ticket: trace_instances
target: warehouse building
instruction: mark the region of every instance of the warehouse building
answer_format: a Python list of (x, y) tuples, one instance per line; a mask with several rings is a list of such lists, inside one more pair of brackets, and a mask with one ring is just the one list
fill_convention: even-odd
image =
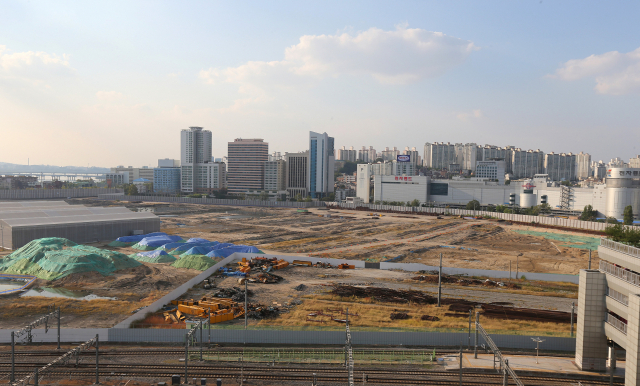
[(106, 240), (113, 240), (121, 236), (156, 232), (160, 230), (160, 218), (149, 212), (133, 212), (124, 207), (87, 207), (79, 205), (70, 205), (63, 201), (13, 201), (11, 202), (0, 202), (0, 247), (6, 249), (18, 249), (34, 239), (49, 237), (62, 237), (78, 243), (85, 243)]

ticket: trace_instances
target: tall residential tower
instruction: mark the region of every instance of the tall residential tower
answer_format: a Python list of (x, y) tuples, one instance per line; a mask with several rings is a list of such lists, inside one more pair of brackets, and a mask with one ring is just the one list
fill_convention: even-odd
[(335, 161), (334, 148), (334, 137), (329, 137), (327, 133), (322, 133), (310, 132), (309, 153), (309, 192), (312, 198), (322, 198), (334, 192), (334, 165)]

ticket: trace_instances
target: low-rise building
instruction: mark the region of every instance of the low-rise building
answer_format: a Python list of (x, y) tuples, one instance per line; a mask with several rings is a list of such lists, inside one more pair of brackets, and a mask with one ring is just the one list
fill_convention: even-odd
[(475, 168), (475, 178), (486, 179), (492, 181), (497, 181), (500, 185), (504, 185), (506, 164), (504, 160), (491, 160), (487, 161), (477, 161)]
[(422, 204), (427, 203), (429, 196), (429, 186), (430, 178), (425, 176), (388, 176), (374, 175), (374, 202), (394, 201), (401, 202), (410, 202), (417, 199)]

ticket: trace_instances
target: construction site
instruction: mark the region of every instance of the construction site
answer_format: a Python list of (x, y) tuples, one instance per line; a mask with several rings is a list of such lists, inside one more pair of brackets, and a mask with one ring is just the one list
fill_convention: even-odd
[[(266, 384), (276, 379), (294, 384), (343, 384), (343, 373), (332, 378), (328, 375), (345, 364), (344, 334), (388, 334), (394, 342), (375, 353), (375, 339), (354, 352), (361, 382), (382, 367), (402, 365), (405, 371), (423, 371), (420, 382), (410, 383), (384, 378), (378, 384), (430, 384), (427, 379), (453, 384), (448, 374), (455, 369), (446, 357), (455, 354), (456, 342), (437, 344), (417, 343), (409, 334), (464, 340), (468, 356), (476, 314), (482, 318), (482, 332), (524, 342), (535, 336), (553, 341), (551, 354), (560, 355), (573, 340), (578, 286), (571, 276), (590, 265), (597, 266), (597, 236), (562, 231), (540, 230), (489, 219), (468, 219), (449, 216), (433, 217), (317, 208), (312, 209), (225, 207), (183, 204), (129, 203), (84, 199), (69, 201), (69, 205), (125, 207), (132, 211), (153, 213), (161, 219), (160, 231), (82, 244), (60, 237), (39, 238), (16, 250), (3, 252), (0, 262), (0, 320), (4, 329), (18, 329), (58, 306), (59, 326), (63, 329), (102, 329), (108, 333), (105, 368), (122, 368), (126, 363), (120, 355), (136, 355), (140, 367), (147, 362), (161, 365), (147, 353), (119, 347), (115, 342), (167, 344), (175, 348), (159, 350), (163, 371), (178, 372), (180, 351), (175, 345), (190, 346), (204, 350), (201, 365), (193, 365), (194, 376), (244, 379), (245, 365), (238, 365), (238, 354), (248, 362), (246, 383)], [(438, 273), (440, 261), (444, 267), (495, 272), (491, 275)], [(305, 369), (287, 379), (282, 375), (305, 363), (324, 374), (322, 382)], [(507, 343), (523, 356), (533, 353), (531, 343)], [(23, 352), (46, 359), (47, 346)], [(537, 280), (532, 274), (556, 274), (557, 280)], [(139, 382), (166, 381), (166, 377), (144, 376)], [(432, 269), (412, 270), (407, 263), (419, 263)], [(499, 355), (485, 345), (480, 355)], [(596, 375), (582, 374), (587, 379), (594, 375), (594, 385), (605, 381)], [(381, 268), (380, 263), (395, 263), (398, 269)], [(565, 384), (552, 379), (534, 384)], [(199, 361), (197, 352), (185, 353), (190, 359)], [(474, 384), (473, 376), (465, 375), (465, 384)], [(305, 338), (295, 338), (299, 333), (312, 334)], [(483, 384), (492, 383), (489, 373)], [(193, 383), (185, 376), (180, 383)]]

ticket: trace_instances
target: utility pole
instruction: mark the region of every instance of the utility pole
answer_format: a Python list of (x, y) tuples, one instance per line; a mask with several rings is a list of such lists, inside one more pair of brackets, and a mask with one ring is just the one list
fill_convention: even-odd
[(463, 358), (462, 347), (462, 343), (460, 344), (459, 361), (460, 361), (459, 366), (459, 386), (462, 386), (462, 369), (463, 363), (462, 365)]
[(478, 330), (479, 318), (479, 314), (476, 309), (475, 322), (475, 339), (474, 354), (474, 358), (476, 359), (478, 358), (477, 354), (478, 342)]
[(516, 258), (516, 270), (515, 279), (518, 280), (519, 268), (519, 254)]
[(95, 383), (97, 386), (100, 382), (99, 381), (99, 334), (96, 334), (96, 360), (95, 358), (96, 363), (96, 367), (95, 372), (96, 370), (95, 377), (96, 375)]
[(570, 327), (570, 336), (573, 337), (574, 325), (574, 312), (575, 304), (576, 303), (572, 302), (571, 307), (571, 317), (570, 322), (571, 320)]
[(469, 311), (469, 315), (468, 334), (468, 348), (470, 351), (471, 347), (471, 328), (473, 313), (473, 309), (470, 309)]
[(15, 332), (11, 330), (11, 370), (10, 381), (13, 382), (15, 381)]
[(616, 367), (615, 343), (612, 340), (610, 350), (611, 359), (610, 357), (610, 377), (609, 386), (613, 386), (613, 380)]
[(590, 248), (589, 251), (589, 253), (588, 266), (589, 271), (591, 268), (591, 252), (592, 252)]
[(442, 274), (442, 253), (440, 253), (439, 263), (439, 267), (438, 286), (438, 290), (437, 307), (440, 307), (441, 305), (441, 296), (442, 290), (441, 286)]
[(536, 364), (538, 364), (539, 352), (539, 344), (545, 341), (546, 340), (542, 340), (538, 337), (536, 338), (531, 338), (535, 343), (536, 341)]
[(505, 359), (505, 364), (503, 370), (503, 386), (508, 386), (508, 374), (507, 370), (508, 364), (508, 359)]
[(57, 350), (60, 350), (60, 331), (61, 317), (61, 313), (60, 306), (58, 306), (57, 315)]
[(247, 286), (247, 282), (246, 275), (244, 281), (245, 286), (244, 306), (244, 328), (246, 331), (248, 322), (248, 315), (247, 317), (248, 312), (247, 301), (248, 295)]
[(204, 322), (202, 321), (200, 324), (200, 360), (202, 363), (203, 359), (203, 326)]
[(188, 344), (189, 334), (186, 334), (185, 337), (185, 379), (184, 383), (187, 384), (188, 382)]

